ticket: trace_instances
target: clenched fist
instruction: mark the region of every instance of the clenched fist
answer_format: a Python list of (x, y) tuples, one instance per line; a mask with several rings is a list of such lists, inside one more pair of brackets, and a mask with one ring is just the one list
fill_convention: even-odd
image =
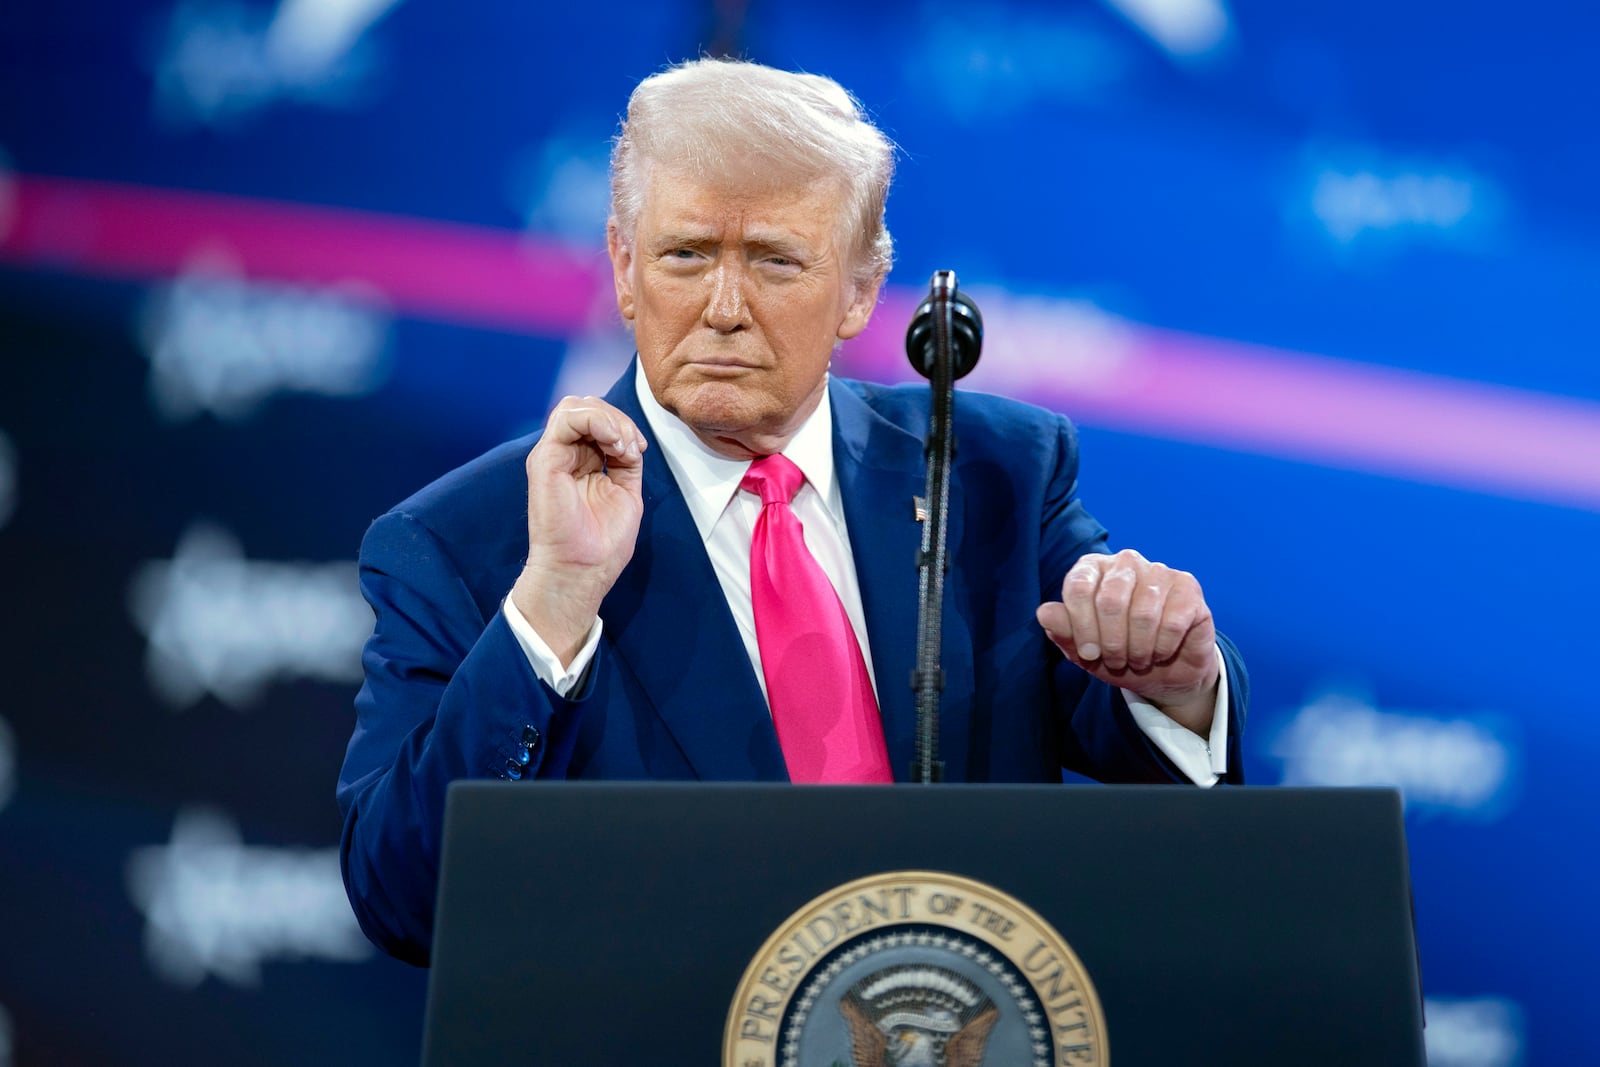
[(1092, 554), (1081, 557), (1063, 579), (1062, 599), (1039, 606), (1037, 621), (1067, 658), (1096, 678), (1136, 694), (1194, 732), (1205, 735), (1212, 723), (1219, 672), (1214, 623), (1199, 583), (1192, 574), (1150, 561), (1131, 549), (1112, 555)]

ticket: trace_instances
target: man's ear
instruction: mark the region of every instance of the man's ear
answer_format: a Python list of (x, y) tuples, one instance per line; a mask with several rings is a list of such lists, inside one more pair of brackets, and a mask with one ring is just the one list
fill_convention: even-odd
[(625, 243), (615, 216), (607, 221), (607, 240), (608, 252), (611, 262), (618, 309), (623, 318), (630, 321), (634, 318), (634, 297), (631, 274), (634, 263), (632, 244)]
[(865, 283), (858, 283), (851, 303), (837, 331), (837, 337), (841, 340), (848, 340), (858, 335), (867, 325), (876, 306), (884, 277), (882, 273)]

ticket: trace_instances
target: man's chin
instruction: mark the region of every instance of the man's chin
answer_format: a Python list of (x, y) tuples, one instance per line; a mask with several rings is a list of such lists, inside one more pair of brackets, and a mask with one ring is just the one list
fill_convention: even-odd
[(762, 417), (771, 414), (752, 404), (748, 392), (714, 383), (708, 383), (686, 390), (672, 390), (662, 400), (662, 406), (682, 421), (707, 447), (729, 458), (746, 459), (781, 450), (789, 435), (770, 427), (784, 425), (781, 417)]
[(734, 430), (746, 425), (752, 412), (748, 385), (724, 380), (698, 378), (681, 377), (659, 398), (663, 406), (686, 423), (697, 428)]

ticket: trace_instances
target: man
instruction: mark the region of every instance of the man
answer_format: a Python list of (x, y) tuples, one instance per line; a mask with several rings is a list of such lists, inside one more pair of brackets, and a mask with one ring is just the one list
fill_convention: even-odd
[[(917, 525), (912, 499), (923, 492), (926, 388), (883, 388), (829, 377), (832, 350), (865, 328), (892, 258), (884, 214), (893, 149), (837, 83), (748, 64), (702, 59), (649, 78), (635, 90), (613, 157), (613, 213), (606, 231), (620, 313), (633, 327), (639, 358), (607, 396), (562, 399), (539, 435), (507, 444), (433, 484), (374, 523), (362, 546), (362, 587), (377, 616), (340, 789), (345, 883), (365, 931), (391, 954), (427, 962), (446, 784), (462, 776), (886, 781), (907, 776), (912, 754)], [(942, 752), (949, 781), (1058, 781), (1063, 767), (1109, 781), (1237, 781), (1246, 684), (1236, 652), (1216, 634), (1196, 579), (1128, 551), (1106, 555), (1106, 534), (1076, 499), (1077, 438), (1065, 418), (1010, 401), (964, 393), (957, 401), (943, 653)]]

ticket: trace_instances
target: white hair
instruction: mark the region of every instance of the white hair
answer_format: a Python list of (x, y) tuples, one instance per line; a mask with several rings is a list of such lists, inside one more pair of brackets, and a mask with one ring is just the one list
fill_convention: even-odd
[(825, 76), (787, 72), (745, 61), (705, 58), (677, 65), (643, 80), (633, 92), (611, 156), (612, 218), (626, 240), (631, 241), (643, 202), (648, 165), (656, 162), (704, 180), (737, 182), (766, 179), (784, 187), (830, 178), (843, 186), (842, 235), (857, 285), (882, 279), (892, 263), (893, 245), (883, 216), (894, 167), (894, 145), (870, 122), (852, 94)]

